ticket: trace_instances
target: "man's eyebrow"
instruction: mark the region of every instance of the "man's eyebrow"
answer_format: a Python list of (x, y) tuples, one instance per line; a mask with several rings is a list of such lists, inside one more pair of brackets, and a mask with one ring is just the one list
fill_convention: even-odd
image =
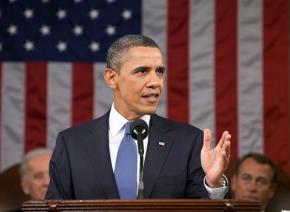
[(258, 176), (255, 178), (260, 179), (271, 179), (267, 176)]
[(134, 71), (143, 70), (145, 70), (143, 69), (147, 70), (151, 68), (147, 66), (138, 66), (140, 67), (136, 67), (134, 70)]
[(163, 66), (159, 66), (155, 69), (162, 69), (164, 71), (167, 69)]
[(241, 175), (250, 175), (253, 176), (251, 174), (247, 173), (241, 173)]
[(253, 176), (252, 174), (248, 173), (242, 173), (241, 175), (243, 176), (248, 175), (246, 176), (250, 176), (256, 179), (261, 178), (269, 179), (268, 178), (268, 176), (261, 175)]
[(148, 66), (140, 66), (135, 69), (146, 69), (151, 67)]
[[(149, 66), (140, 66), (135, 68), (134, 67), (134, 71), (143, 70), (147, 70), (152, 68)], [(161, 70), (165, 71), (166, 70), (165, 66), (158, 66), (154, 69), (157, 70)]]

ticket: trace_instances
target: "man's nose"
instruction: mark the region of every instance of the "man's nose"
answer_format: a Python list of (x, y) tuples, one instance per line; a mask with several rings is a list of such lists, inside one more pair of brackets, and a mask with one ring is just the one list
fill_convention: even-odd
[(254, 191), (258, 190), (257, 189), (257, 183), (255, 179), (252, 179), (249, 184), (248, 186), (249, 190)]
[(147, 86), (150, 87), (155, 87), (160, 86), (161, 82), (162, 82), (162, 78), (154, 71), (153, 71), (148, 75)]

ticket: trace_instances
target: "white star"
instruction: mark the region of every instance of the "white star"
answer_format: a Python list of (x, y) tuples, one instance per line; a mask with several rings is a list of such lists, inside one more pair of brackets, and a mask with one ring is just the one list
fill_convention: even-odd
[(95, 9), (91, 9), (89, 13), (89, 17), (92, 19), (94, 19), (98, 18), (99, 14), (99, 11)]
[(65, 42), (61, 41), (60, 40), (56, 46), (56, 48), (57, 48), (59, 52), (63, 52), (66, 51), (67, 47), (67, 44)]
[(0, 20), (2, 17), (2, 11), (0, 9)]
[(83, 1), (81, 0), (74, 0), (75, 4), (81, 3)]
[(81, 35), (83, 32), (83, 27), (79, 25), (75, 25), (75, 27), (73, 29), (73, 33), (77, 36)]
[(60, 18), (60, 20), (65, 18), (66, 16), (66, 11), (61, 9), (59, 10), (58, 10), (56, 14), (58, 18), (59, 20)]
[(89, 47), (93, 53), (94, 52), (95, 52), (99, 50), (100, 48), (100, 44), (98, 42), (92, 41), (89, 46)]
[(46, 25), (42, 25), (42, 27), (40, 29), (41, 34), (44, 36), (51, 34), (50, 33), (50, 27)]
[(25, 42), (24, 47), (26, 50), (27, 51), (32, 51), (34, 48), (34, 43), (33, 42), (28, 40), (28, 41)]
[(10, 3), (12, 3), (16, 2), (16, 0), (9, 0)]
[(132, 11), (127, 9), (125, 9), (122, 13), (122, 17), (126, 20), (130, 19), (132, 16)]
[(26, 19), (30, 19), (33, 18), (34, 15), (33, 10), (32, 10), (28, 8), (26, 9), (25, 10), (23, 14), (24, 15)]
[(7, 30), (10, 35), (14, 35), (17, 34), (18, 28), (17, 30), (17, 26), (13, 25), (10, 25)]
[(42, 0), (42, 3), (48, 3), (50, 1), (48, 0)]
[(115, 0), (107, 0), (107, 3), (111, 3), (115, 2)]
[(0, 53), (2, 50), (2, 43), (0, 43)]
[(110, 36), (116, 33), (116, 28), (114, 26), (108, 25), (106, 29), (105, 28), (106, 33)]

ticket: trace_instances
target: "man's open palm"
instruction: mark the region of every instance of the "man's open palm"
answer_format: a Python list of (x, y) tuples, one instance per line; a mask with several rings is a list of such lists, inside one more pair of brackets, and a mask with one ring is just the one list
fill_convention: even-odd
[(210, 187), (214, 188), (219, 187), (221, 186), (220, 181), (221, 177), (227, 168), (230, 160), (230, 143), (231, 135), (226, 131), (223, 133), (221, 138), (215, 148), (211, 148), (211, 132), (209, 129), (205, 129), (204, 132), (204, 138), (203, 147), (201, 151), (201, 164), (203, 169), (205, 173), (206, 182)]

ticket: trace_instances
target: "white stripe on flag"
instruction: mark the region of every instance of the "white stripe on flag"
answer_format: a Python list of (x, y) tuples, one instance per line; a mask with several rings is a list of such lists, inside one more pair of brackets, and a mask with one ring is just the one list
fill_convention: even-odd
[[(167, 64), (166, 60), (167, 40), (167, 1), (165, 0), (145, 0), (147, 1), (143, 1), (143, 6), (142, 4), (143, 9), (143, 13), (142, 34), (151, 38), (158, 44), (163, 52), (164, 64), (165, 65)], [(167, 97), (166, 99), (167, 93), (167, 87), (166, 78), (164, 81), (164, 87), (163, 94), (158, 107), (157, 112), (158, 114), (162, 116), (166, 116), (167, 114)]]
[(47, 147), (53, 148), (55, 144), (56, 138), (58, 132), (70, 126), (71, 126), (71, 107), (72, 99), (71, 101), (72, 89), (72, 72), (71, 74), (72, 67), (70, 63), (54, 63), (50, 62), (52, 63), (48, 63), (48, 87), (47, 92), (48, 90), (47, 113)]
[(189, 88), (190, 94), (190, 122), (194, 125), (202, 129), (206, 128), (210, 128), (212, 132), (213, 143), (214, 143), (215, 133), (214, 109), (215, 105), (214, 96), (214, 28), (214, 1), (205, 1), (193, 0), (190, 5), (190, 74), (189, 72), (190, 82)]
[(24, 103), (25, 101), (25, 67), (23, 63), (19, 63), (13, 62), (14, 63), (7, 62), (9, 63), (3, 63), (2, 70), (2, 127), (1, 131), (2, 133), (2, 137), (1, 139), (2, 143), (1, 152), (2, 150), (1, 167), (1, 171), (8, 167), (15, 164), (22, 160), (24, 149), (24, 123), (25, 119), (24, 115), (25, 107)]
[(262, 9), (262, 0), (257, 0), (255, 1), (239, 1), (238, 9), (238, 38), (238, 68), (238, 104), (239, 116), (238, 118), (239, 122), (238, 127), (239, 125), (239, 157), (250, 151), (263, 152), (263, 99), (262, 90), (263, 86), (262, 77), (262, 61), (263, 55), (262, 51), (263, 47), (262, 38), (262, 22), (263, 18)]
[(102, 115), (109, 110), (112, 104), (113, 99), (113, 95), (112, 91), (106, 84), (103, 78), (103, 72), (106, 66), (104, 63), (95, 63), (94, 66), (94, 114), (94, 118), (98, 117)]

